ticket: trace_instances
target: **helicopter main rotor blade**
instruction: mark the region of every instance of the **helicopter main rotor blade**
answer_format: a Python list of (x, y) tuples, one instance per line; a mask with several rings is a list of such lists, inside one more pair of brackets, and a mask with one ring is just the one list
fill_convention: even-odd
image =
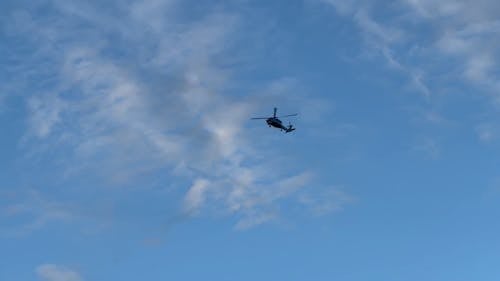
[(251, 118), (251, 120), (265, 119), (268, 119), (270, 117), (258, 117), (254, 118)]
[(279, 116), (279, 118), (287, 117), (296, 116), (299, 114), (291, 114), (289, 115)]

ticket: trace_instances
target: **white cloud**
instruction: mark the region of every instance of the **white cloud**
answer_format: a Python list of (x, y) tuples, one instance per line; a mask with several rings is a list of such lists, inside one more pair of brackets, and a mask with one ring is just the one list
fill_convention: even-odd
[(63, 110), (64, 106), (64, 102), (60, 98), (56, 97), (52, 97), (48, 95), (44, 95), (46, 96), (38, 97), (39, 96), (31, 97), (28, 101), (28, 107), (30, 111), (31, 119), (30, 117), (31, 130), (36, 137), (42, 138), (47, 137), (52, 131), (55, 126), (60, 122), (61, 118), (60, 114)]
[(266, 213), (252, 214), (252, 215), (244, 217), (243, 219), (239, 220), (235, 226), (235, 229), (240, 230), (244, 230), (275, 220), (279, 217), (278, 216), (277, 214), (272, 212), (268, 212)]
[(83, 281), (82, 277), (76, 272), (72, 270), (65, 267), (53, 264), (44, 264), (36, 267), (36, 272), (40, 280), (47, 281)]
[(206, 180), (202, 179), (197, 179), (199, 180), (195, 180), (194, 184), (190, 187), (185, 197), (184, 201), (184, 207), (186, 212), (191, 213), (195, 211), (199, 208), (200, 208), (206, 199), (206, 195), (207, 187), (208, 189), (210, 183)]
[[(475, 2), (448, 0), (441, 1), (425, 0), (401, 0), (389, 5), (374, 5), (369, 1), (345, 1), (323, 0), (333, 5), (342, 16), (351, 17), (367, 40), (370, 47), (381, 53), (389, 65), (407, 74), (417, 90), (429, 97), (430, 91), (426, 78), (435, 75), (439, 77), (440, 73), (436, 73), (434, 67), (443, 54), (457, 60), (453, 64), (448, 66), (449, 72), (458, 75), (457, 79), (468, 81), (484, 87), (490, 92), (495, 93), (500, 89), (494, 69), (498, 68), (498, 60), (500, 43), (496, 39), (500, 31), (500, 24), (497, 16), (500, 9), (500, 4), (496, 1), (484, 0)], [(385, 17), (376, 16), (383, 8)], [(433, 78), (433, 84), (446, 83)]]
[[(429, 52), (432, 56), (428, 55), (423, 58), (430, 60), (441, 55), (454, 59), (454, 63), (447, 68), (457, 81), (464, 81), (476, 87), (477, 91), (491, 93), (493, 97), (493, 102), (497, 103), (500, 86), (496, 69), (500, 66), (498, 62), (500, 42), (496, 40), (500, 32), (500, 23), (498, 19), (498, 12), (500, 12), (500, 3), (496, 1), (483, 0), (474, 2), (468, 1), (410, 1), (411, 5), (417, 9), (423, 17), (417, 22), (421, 25), (427, 24), (435, 28), (434, 41), (429, 42), (427, 47), (434, 52)], [(432, 73), (432, 69), (427, 70)]]
[(362, 0), (351, 0), (347, 1), (339, 0), (321, 0), (324, 2), (333, 5), (338, 13), (344, 15), (351, 15), (356, 12), (357, 8), (364, 7), (363, 2)]
[[(187, 181), (194, 179), (184, 197), (183, 210), (192, 214), (217, 213), (234, 214), (242, 219), (238, 227), (244, 228), (269, 221), (279, 215), (275, 211), (281, 200), (293, 198), (298, 190), (311, 183), (309, 173), (291, 172), (258, 159), (268, 158), (283, 162), (284, 157), (270, 151), (256, 148), (259, 139), (247, 134), (243, 129), (246, 121), (257, 106), (279, 94), (250, 96), (234, 98), (230, 90), (238, 70), (220, 66), (233, 58), (232, 45), (239, 37), (239, 15), (216, 8), (195, 20), (182, 19), (175, 13), (180, 7), (180, 1), (141, 1), (126, 7), (96, 7), (91, 3), (82, 4), (59, 1), (51, 2), (58, 13), (27, 17), (24, 32), (17, 35), (23, 38), (37, 35), (36, 56), (26, 62), (25, 69), (35, 65), (35, 72), (53, 76), (51, 86), (42, 92), (35, 91), (27, 95), (30, 124), (28, 135), (25, 148), (45, 146), (65, 152), (55, 155), (67, 170), (58, 172), (65, 175), (90, 177), (98, 175), (110, 182), (122, 184), (134, 182), (143, 173), (175, 176)], [(264, 89), (279, 85), (282, 93), (292, 88), (284, 79), (259, 86)], [(51, 67), (47, 69), (36, 67), (41, 60), (52, 61)]]
[(494, 123), (483, 123), (476, 127), (477, 138), (478, 136), (479, 140), (485, 143), (489, 143), (493, 141), (498, 140), (498, 138), (500, 134), (500, 126), (499, 126)]
[(433, 158), (431, 159), (436, 159), (440, 157), (441, 151), (439, 144), (439, 142), (435, 139), (431, 137), (424, 137), (426, 138), (422, 138), (419, 142), (414, 145), (413, 150), (423, 153), (427, 156)]
[(389, 26), (385, 26), (371, 18), (367, 11), (363, 9), (359, 9), (354, 15), (353, 19), (363, 31), (366, 35), (371, 36), (372, 43), (378, 44), (382, 44), (381, 48), (387, 47), (387, 45), (401, 40), (403, 31)]
[(26, 234), (44, 227), (48, 224), (55, 222), (72, 222), (78, 217), (71, 206), (65, 203), (62, 203), (47, 199), (39, 192), (35, 190), (30, 190), (27, 192), (17, 192), (15, 196), (10, 196), (8, 201), (0, 210), (0, 216), (4, 217), (7, 227), (2, 230), (2, 234), (13, 235), (21, 235)]
[(419, 66), (406, 63), (398, 57), (402, 54), (397, 53), (399, 46), (408, 41), (411, 33), (396, 22), (389, 20), (386, 23), (380, 20), (374, 19), (373, 10), (379, 6), (374, 6), (370, 1), (356, 0), (341, 1), (331, 0), (323, 0), (323, 2), (333, 5), (341, 16), (351, 18), (358, 28), (365, 40), (369, 52), (374, 52), (376, 56), (383, 57), (388, 66), (402, 73), (408, 77), (409, 83), (417, 91), (428, 97), (431, 92), (425, 81), (425, 73), (421, 70)]
[(130, 8), (131, 17), (139, 22), (148, 26), (152, 28), (156, 32), (162, 32), (165, 27), (165, 20), (167, 16), (171, 16), (168, 13), (170, 9), (169, 5), (173, 5), (175, 1), (153, 0), (148, 0), (144, 1), (138, 1), (132, 4)]
[[(427, 106), (439, 116), (451, 106), (457, 106), (455, 102), (446, 102), (459, 100), (463, 104), (463, 93), (468, 95), (473, 106), (487, 101), (497, 108), (500, 103), (499, 61), (500, 55), (500, 21), (498, 17), (500, 10), (500, 2), (491, 0), (470, 1), (464, 0), (409, 0), (387, 1), (349, 0), (345, 1), (325, 0), (321, 2), (334, 6), (341, 17), (350, 20), (358, 29), (364, 41), (362, 54), (368, 53), (370, 59), (382, 58), (390, 68), (407, 76), (409, 83), (413, 89), (423, 94)], [(476, 133), (481, 141), (488, 142), (497, 139), (497, 129), (489, 124), (496, 121), (496, 113), (489, 117), (490, 121), (468, 127), (470, 135)], [(437, 140), (442, 131), (429, 137), (418, 140), (413, 149), (424, 153), (433, 158), (440, 157), (441, 148)], [(427, 116), (432, 124), (449, 125), (455, 120), (440, 121), (433, 116)], [(474, 119), (484, 119), (485, 112), (482, 110), (475, 113)], [(478, 98), (477, 95), (486, 95), (489, 99)], [(460, 116), (461, 120), (470, 116)]]
[(319, 216), (342, 210), (346, 205), (355, 202), (355, 198), (348, 194), (343, 191), (339, 188), (331, 187), (333, 188), (326, 189), (320, 196), (312, 197), (308, 194), (304, 194), (300, 195), (299, 200), (303, 204), (307, 205), (314, 214)]
[(455, 14), (461, 11), (464, 7), (461, 1), (444, 1), (422, 0), (406, 0), (416, 11), (420, 15), (426, 17), (444, 16), (451, 15)]

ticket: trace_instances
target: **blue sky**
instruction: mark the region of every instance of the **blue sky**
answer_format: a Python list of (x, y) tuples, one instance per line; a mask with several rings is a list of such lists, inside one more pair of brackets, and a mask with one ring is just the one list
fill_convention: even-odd
[[(499, 65), (500, 5), (497, 1), (423, 0), (371, 1), (362, 0), (232, 1), (148, 0), (140, 1), (1, 1), (0, 10), (0, 120), (3, 131), (0, 141), (0, 281), (184, 280), (499, 280), (500, 184)], [(270, 115), (275, 105), (281, 114), (300, 113), (290, 120), (298, 129), (289, 135), (267, 127), (263, 121), (250, 121), (250, 117)]]

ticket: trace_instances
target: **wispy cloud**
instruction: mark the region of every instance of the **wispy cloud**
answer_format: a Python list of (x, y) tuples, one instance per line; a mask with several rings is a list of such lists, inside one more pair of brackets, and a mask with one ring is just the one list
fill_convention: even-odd
[[(165, 1), (155, 0), (126, 5), (110, 2), (102, 7), (90, 2), (51, 1), (44, 3), (44, 13), (38, 13), (36, 6), (27, 10), (15, 11), (11, 14), (12, 22), (8, 29), (33, 52), (32, 57), (18, 52), (19, 57), (24, 58), (22, 69), (32, 69), (34, 78), (30, 83), (32, 92), (24, 94), (27, 105), (29, 125), (22, 148), (28, 150), (50, 147), (57, 152), (54, 161), (65, 163), (64, 170), (57, 172), (68, 177), (98, 177), (119, 185), (134, 183), (144, 175), (168, 173), (170, 177), (182, 178), (188, 187), (183, 200), (183, 210), (191, 215), (208, 213), (212, 210), (241, 217), (237, 227), (244, 228), (268, 221), (278, 215), (277, 206), (281, 200), (295, 198), (296, 190), (312, 184), (309, 172), (291, 172), (259, 160), (269, 158), (279, 161), (285, 159), (269, 150), (257, 149), (259, 141), (243, 130), (245, 123), (258, 106), (263, 106), (263, 94), (234, 96), (230, 91), (238, 77), (238, 70), (227, 66), (239, 54), (232, 48), (244, 30), (240, 30), (241, 15), (227, 11), (222, 7), (207, 7), (207, 12), (195, 20), (179, 16), (185, 8), (181, 1)], [(288, 89), (284, 79), (261, 84), (262, 93), (274, 85), (280, 85)], [(39, 61), (51, 61), (50, 67), (40, 68)], [(51, 79), (44, 80), (44, 74)]]
[[(331, 0), (323, 0), (323, 2), (332, 5), (336, 10), (339, 15), (350, 19), (355, 23), (364, 39), (368, 52), (373, 54), (377, 57), (383, 58), (387, 66), (406, 75), (409, 79), (409, 83), (414, 89), (422, 94), (426, 97), (430, 96), (430, 91), (425, 81), (425, 73), (420, 66), (407, 63), (401, 57), (400, 50), (409, 40), (408, 30), (405, 29), (406, 25), (397, 22), (398, 17), (396, 17), (396, 23), (394, 19), (384, 22), (375, 18), (374, 11), (378, 7), (373, 5), (370, 1), (356, 0), (343, 1)], [(388, 10), (391, 8), (383, 6)]]
[(495, 123), (483, 123), (479, 125), (478, 125), (476, 129), (477, 136), (480, 141), (485, 143), (489, 143), (497, 140), (500, 136), (500, 126)]
[(75, 271), (65, 267), (53, 264), (42, 264), (36, 268), (36, 272), (40, 280), (47, 281), (84, 281), (80, 274)]
[(331, 188), (324, 190), (321, 196), (312, 197), (308, 194), (304, 194), (299, 197), (300, 202), (310, 207), (311, 212), (315, 215), (319, 216), (342, 210), (348, 204), (354, 203), (357, 199), (348, 194), (341, 189), (337, 187), (331, 187)]
[[(380, 52), (389, 65), (406, 73), (414, 87), (427, 96), (432, 92), (429, 86), (428, 78), (435, 75), (442, 76), (442, 68), (436, 67), (437, 62), (447, 63), (448, 72), (454, 74), (458, 79), (475, 84), (496, 95), (499, 89), (497, 75), (494, 69), (498, 68), (499, 42), (495, 39), (500, 31), (500, 26), (497, 15), (500, 10), (500, 5), (496, 1), (484, 0), (475, 2), (448, 0), (442, 1), (420, 0), (401, 0), (380, 5), (375, 5), (369, 1), (357, 0), (343, 1), (323, 0), (335, 7), (340, 15), (351, 18), (357, 25), (371, 47)], [(434, 87), (443, 86), (438, 83), (447, 83), (433, 78), (432, 83)], [(443, 60), (443, 55), (455, 59), (452, 64), (447, 60)], [(378, 16), (383, 11), (384, 17)]]
[[(496, 115), (500, 99), (499, 67), (500, 47), (500, 23), (498, 16), (500, 5), (499, 1), (483, 0), (474, 2), (462, 0), (446, 0), (442, 1), (424, 0), (375, 1), (356, 0), (340, 1), (332, 0), (323, 0), (322, 3), (333, 7), (340, 18), (351, 22), (362, 39), (360, 57), (377, 62), (383, 61), (391, 70), (408, 78), (407, 83), (413, 90), (422, 94), (425, 109), (416, 113), (428, 121), (425, 127), (418, 128), (425, 137), (416, 137), (412, 150), (422, 152), (434, 159), (439, 158), (445, 148), (440, 144), (446, 142), (445, 133), (465, 125), (470, 135), (476, 134), (481, 142), (490, 142), (497, 139), (497, 127), (490, 125), (497, 121)], [(469, 107), (481, 105), (481, 109), (466, 115), (455, 116), (449, 112), (463, 106)], [(493, 114), (486, 108), (495, 108)], [(471, 103), (465, 105), (464, 98)], [(435, 126), (439, 126), (440, 130), (435, 130)], [(470, 117), (474, 119), (463, 122)]]
[(2, 229), (1, 233), (7, 235), (23, 235), (42, 228), (51, 223), (64, 222), (73, 222), (78, 217), (75, 211), (70, 205), (63, 203), (50, 200), (46, 198), (39, 192), (35, 190), (30, 190), (27, 192), (12, 194), (6, 197), (9, 201), (0, 206), (0, 218), (4, 225)]
[(435, 139), (431, 137), (425, 137), (421, 139), (413, 146), (413, 150), (422, 153), (427, 156), (433, 159), (436, 159), (440, 157), (441, 151), (439, 144), (439, 142)]

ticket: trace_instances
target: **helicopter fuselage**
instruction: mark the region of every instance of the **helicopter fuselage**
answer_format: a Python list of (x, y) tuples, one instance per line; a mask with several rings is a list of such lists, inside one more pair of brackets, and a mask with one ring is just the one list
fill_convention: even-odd
[(276, 117), (272, 117), (267, 119), (266, 118), (266, 123), (267, 123), (269, 127), (273, 127), (278, 128), (288, 133), (296, 129), (291, 126), (287, 127), (283, 125), (281, 120)]
[(281, 120), (275, 117), (271, 117), (266, 120), (266, 123), (270, 126), (282, 129), (286, 129), (286, 127), (284, 127)]

